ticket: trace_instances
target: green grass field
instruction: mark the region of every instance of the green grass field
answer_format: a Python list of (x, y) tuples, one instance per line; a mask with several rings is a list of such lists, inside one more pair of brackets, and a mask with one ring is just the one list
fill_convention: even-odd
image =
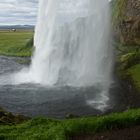
[(104, 131), (109, 130), (116, 129), (120, 128), (120, 129), (137, 125), (140, 125), (140, 109), (136, 109), (138, 110), (132, 110), (122, 113), (116, 113), (105, 116), (97, 117), (92, 117), (75, 119), (65, 120), (55, 120), (44, 118), (37, 118), (33, 119), (21, 124), (8, 126), (9, 125), (0, 125), (0, 139), (3, 140), (67, 140), (68, 137), (73, 136), (80, 134), (95, 134), (95, 133)]
[(29, 30), (25, 31), (20, 31), (14, 32), (4, 31), (0, 31), (0, 55), (12, 56), (16, 56), (25, 57), (31, 56), (32, 50), (32, 45), (33, 31), (28, 31)]

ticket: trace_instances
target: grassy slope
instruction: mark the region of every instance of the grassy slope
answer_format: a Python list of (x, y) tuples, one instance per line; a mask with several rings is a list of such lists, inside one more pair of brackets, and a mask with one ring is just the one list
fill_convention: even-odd
[(98, 117), (83, 118), (77, 119), (65, 120), (61, 121), (57, 120), (53, 120), (45, 118), (39, 118), (33, 119), (25, 123), (18, 125), (12, 126), (8, 126), (0, 125), (0, 139), (4, 139), (15, 140), (19, 139), (20, 140), (66, 140), (66, 137), (70, 136), (74, 136), (74, 135), (83, 133), (86, 134), (94, 134), (94, 133), (117, 128), (122, 128), (131, 126), (136, 125), (140, 125), (140, 109), (136, 110), (132, 110), (127, 112), (121, 113), (117, 113), (106, 116)]
[(22, 57), (31, 56), (32, 48), (32, 47), (28, 45), (28, 42), (32, 39), (33, 35), (33, 32), (31, 31), (19, 31), (17, 32), (0, 32), (0, 55), (15, 56), (20, 56)]

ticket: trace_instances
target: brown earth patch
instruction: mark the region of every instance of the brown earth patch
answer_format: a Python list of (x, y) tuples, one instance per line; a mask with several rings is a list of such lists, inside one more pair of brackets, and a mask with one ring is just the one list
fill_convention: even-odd
[(94, 135), (95, 134), (84, 135), (84, 134), (71, 137), (69, 140), (140, 140), (140, 126), (135, 126), (133, 127), (122, 129), (107, 131), (102, 133), (98, 133)]

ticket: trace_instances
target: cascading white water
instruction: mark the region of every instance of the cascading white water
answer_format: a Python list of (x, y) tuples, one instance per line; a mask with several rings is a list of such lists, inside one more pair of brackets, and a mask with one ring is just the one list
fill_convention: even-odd
[(109, 0), (39, 0), (39, 11), (37, 25), (36, 25), (34, 41), (35, 51), (32, 60), (31, 66), (27, 69), (25, 69), (20, 72), (15, 74), (13, 82), (15, 84), (32, 83), (36, 83), (47, 86), (57, 86), (61, 87), (65, 86), (76, 87), (93, 87), (93, 93), (85, 95), (85, 102), (89, 105), (95, 108), (100, 110), (104, 110), (108, 106), (109, 96), (109, 90), (112, 79), (111, 76), (112, 58), (112, 52), (111, 48), (109, 44), (110, 32), (110, 5)]
[(39, 83), (45, 85), (53, 85), (57, 84), (61, 85), (78, 86), (91, 86), (97, 84), (101, 84), (106, 87), (110, 84), (111, 57), (111, 50), (109, 46), (109, 35), (110, 19), (109, 4), (108, 0), (39, 0), (39, 10), (38, 19), (35, 32), (35, 37), (34, 41), (35, 51), (30, 68), (28, 74), (20, 73), (20, 77), (18, 74), (18, 82), (24, 83), (25, 82), (30, 82)]

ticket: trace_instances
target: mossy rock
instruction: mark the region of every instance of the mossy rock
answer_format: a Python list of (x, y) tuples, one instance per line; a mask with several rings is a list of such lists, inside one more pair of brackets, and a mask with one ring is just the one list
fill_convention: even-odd
[(140, 51), (137, 52), (133, 53), (135, 52), (131, 53), (133, 52), (125, 54), (120, 57), (121, 69), (123, 70), (124, 68), (124, 70), (129, 68), (135, 65), (140, 63)]
[(7, 125), (17, 124), (22, 123), (27, 120), (29, 120), (29, 117), (26, 117), (22, 115), (15, 115), (11, 113), (6, 111), (0, 107), (0, 124)]
[(138, 64), (134, 66), (128, 69), (127, 68), (127, 73), (126, 73), (131, 79), (133, 83), (133, 84), (138, 91), (140, 92), (140, 64)]
[(137, 93), (140, 93), (140, 48), (137, 46), (129, 46), (131, 47), (126, 46), (122, 46), (121, 52), (118, 56), (118, 68), (117, 66), (118, 75), (120, 78), (121, 79), (127, 83), (128, 82), (132, 87), (133, 85), (133, 89), (137, 89), (135, 90), (139, 92)]

